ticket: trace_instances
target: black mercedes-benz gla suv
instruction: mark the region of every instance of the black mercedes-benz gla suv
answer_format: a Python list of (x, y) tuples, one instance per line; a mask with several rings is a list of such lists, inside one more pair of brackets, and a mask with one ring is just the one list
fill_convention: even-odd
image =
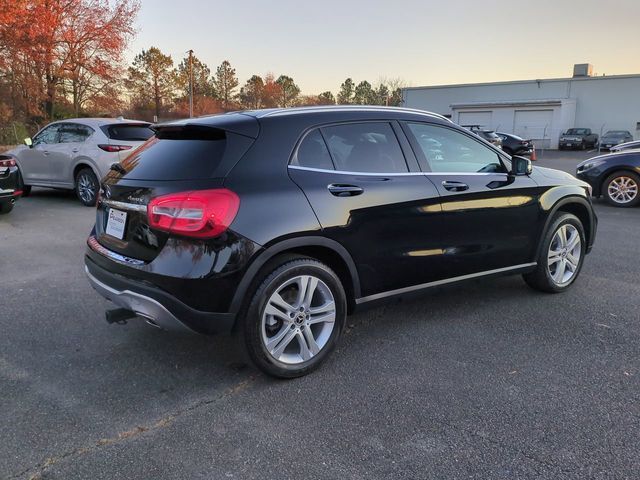
[(318, 107), (239, 112), (157, 125), (156, 135), (103, 178), (95, 228), (87, 241), (86, 272), (94, 289), (120, 307), (106, 313), (111, 322), (139, 316), (158, 327), (208, 333), (238, 331), (251, 359), (265, 372), (282, 378), (303, 375), (318, 366), (337, 344), (347, 314), (364, 305), (440, 285), (500, 274), (523, 274), (528, 285), (546, 292), (562, 292), (574, 282), (594, 241), (596, 223), (588, 185), (562, 172), (532, 166), (527, 158), (510, 157), (472, 133), (435, 114), (405, 109), (368, 107)]

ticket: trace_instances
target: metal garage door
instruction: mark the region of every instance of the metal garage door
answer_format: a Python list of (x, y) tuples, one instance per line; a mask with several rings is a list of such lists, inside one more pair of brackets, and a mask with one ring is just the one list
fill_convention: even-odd
[(491, 124), (492, 116), (492, 111), (476, 111), (472, 112), (458, 112), (458, 124), (462, 126), (468, 126), (477, 125), (483, 128), (490, 128)]
[(552, 130), (553, 110), (516, 110), (514, 118), (514, 133), (526, 139), (538, 140), (538, 146), (548, 147), (548, 141)]

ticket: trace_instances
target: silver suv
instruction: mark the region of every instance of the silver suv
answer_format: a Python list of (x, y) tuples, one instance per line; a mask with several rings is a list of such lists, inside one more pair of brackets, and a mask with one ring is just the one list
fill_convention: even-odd
[(29, 195), (32, 186), (38, 186), (74, 190), (82, 203), (87, 206), (95, 205), (99, 187), (99, 179), (103, 177), (113, 165), (117, 164), (135, 148), (154, 135), (149, 123), (123, 119), (83, 118), (67, 120), (51, 123), (38, 132), (34, 137), (25, 139), (25, 144), (6, 153), (14, 156), (21, 172), (24, 184), (24, 195)]

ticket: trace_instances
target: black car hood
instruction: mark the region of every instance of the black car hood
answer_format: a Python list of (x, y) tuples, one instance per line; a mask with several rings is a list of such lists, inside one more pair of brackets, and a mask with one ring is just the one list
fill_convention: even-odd
[(572, 175), (563, 171), (558, 170), (539, 166), (534, 166), (534, 171), (548, 178), (553, 179), (574, 179), (576, 178)]

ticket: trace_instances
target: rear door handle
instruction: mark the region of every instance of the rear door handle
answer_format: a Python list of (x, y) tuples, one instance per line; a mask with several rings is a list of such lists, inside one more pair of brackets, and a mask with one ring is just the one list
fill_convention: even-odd
[(73, 154), (74, 153), (76, 153), (80, 150), (77, 148), (76, 148), (72, 149)]
[(363, 188), (354, 185), (336, 184), (330, 184), (327, 188), (332, 195), (340, 197), (344, 197), (360, 195), (364, 192)]
[(444, 180), (446, 181), (442, 181), (442, 185), (446, 190), (451, 191), (458, 192), (465, 191), (469, 189), (468, 185), (462, 182), (452, 181), (448, 181)]
[(49, 151), (45, 150), (43, 150), (43, 154), (45, 155), (49, 155)]

